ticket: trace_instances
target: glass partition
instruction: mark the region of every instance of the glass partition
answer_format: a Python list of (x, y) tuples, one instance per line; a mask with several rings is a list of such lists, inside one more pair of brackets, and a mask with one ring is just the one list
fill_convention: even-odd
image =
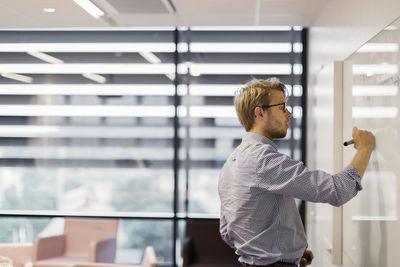
[[(398, 20), (378, 34), (359, 49), (345, 61), (344, 81), (345, 86), (344, 99), (344, 122), (343, 135), (346, 140), (351, 139), (352, 126), (372, 131), (376, 136), (376, 146), (362, 181), (363, 189), (355, 199), (345, 206), (344, 237), (344, 246), (345, 260), (349, 259), (354, 266), (394, 266), (397, 261), (396, 252), (391, 250), (391, 246), (396, 246), (399, 235), (399, 183), (400, 173), (399, 168), (400, 156), (399, 127), (400, 123), (399, 110), (400, 106), (399, 85), (399, 65), (400, 21)], [(343, 164), (348, 164), (356, 151), (352, 147), (344, 148)]]

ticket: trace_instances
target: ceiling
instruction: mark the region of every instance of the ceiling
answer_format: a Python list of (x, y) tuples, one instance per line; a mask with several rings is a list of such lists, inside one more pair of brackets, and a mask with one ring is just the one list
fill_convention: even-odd
[[(300, 26), (310, 26), (327, 0), (91, 0), (104, 11), (105, 15), (97, 19), (91, 16), (72, 0), (36, 0), (32, 1), (20, 0), (1, 0), (0, 5), (0, 29), (19, 28), (94, 28), (152, 26), (156, 27), (165, 26), (271, 26), (279, 25)], [(43, 8), (55, 8), (55, 13), (44, 12)]]

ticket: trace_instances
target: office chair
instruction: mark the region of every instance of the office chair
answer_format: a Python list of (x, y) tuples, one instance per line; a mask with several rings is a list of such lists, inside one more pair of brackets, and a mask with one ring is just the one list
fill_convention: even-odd
[(35, 240), (33, 250), (33, 263), (34, 267), (71, 266), (77, 263), (84, 262), (101, 262), (110, 263), (114, 262), (116, 251), (116, 240), (118, 224), (118, 220), (112, 219), (98, 219), (76, 218), (66, 218), (64, 226), (64, 234), (54, 236), (38, 238)]
[(183, 267), (234, 267), (238, 267), (238, 258), (233, 249), (226, 244), (222, 239), (219, 232), (219, 220), (215, 219), (192, 219), (187, 221), (186, 232), (186, 236), (183, 247)]

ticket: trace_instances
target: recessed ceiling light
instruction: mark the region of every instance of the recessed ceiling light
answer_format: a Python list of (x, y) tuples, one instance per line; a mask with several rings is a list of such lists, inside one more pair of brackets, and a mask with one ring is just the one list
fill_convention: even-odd
[(16, 80), (19, 81), (27, 83), (31, 83), (33, 82), (33, 78), (29, 76), (13, 73), (1, 73), (0, 75), (3, 77)]
[(57, 58), (41, 52), (35, 51), (28, 51), (27, 54), (28, 54), (39, 59), (49, 63), (56, 64), (60, 64), (64, 63), (63, 61)]
[(105, 14), (104, 13), (104, 12), (89, 0), (74, 0), (75, 4), (76, 3), (87, 12), (91, 15), (97, 19)]
[(54, 8), (43, 8), (43, 11), (49, 13), (53, 13), (57, 10)]
[(138, 52), (141, 56), (149, 62), (154, 64), (158, 64), (161, 63), (161, 59), (159, 58), (153, 53), (149, 51), (141, 51), (139, 52)]
[(105, 83), (107, 81), (106, 77), (103, 76), (98, 74), (92, 73), (83, 73), (82, 76), (86, 78), (94, 81), (100, 83)]

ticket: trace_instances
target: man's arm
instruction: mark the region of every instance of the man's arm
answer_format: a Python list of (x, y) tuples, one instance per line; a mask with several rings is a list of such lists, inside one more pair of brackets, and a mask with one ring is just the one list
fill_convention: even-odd
[(350, 164), (351, 166), (355, 167), (358, 171), (361, 177), (363, 177), (369, 161), (370, 157), (375, 145), (375, 138), (372, 133), (368, 131), (360, 130), (359, 131), (357, 127), (353, 127), (352, 135), (354, 142), (354, 146), (357, 150), (356, 154), (354, 155), (353, 159)]

